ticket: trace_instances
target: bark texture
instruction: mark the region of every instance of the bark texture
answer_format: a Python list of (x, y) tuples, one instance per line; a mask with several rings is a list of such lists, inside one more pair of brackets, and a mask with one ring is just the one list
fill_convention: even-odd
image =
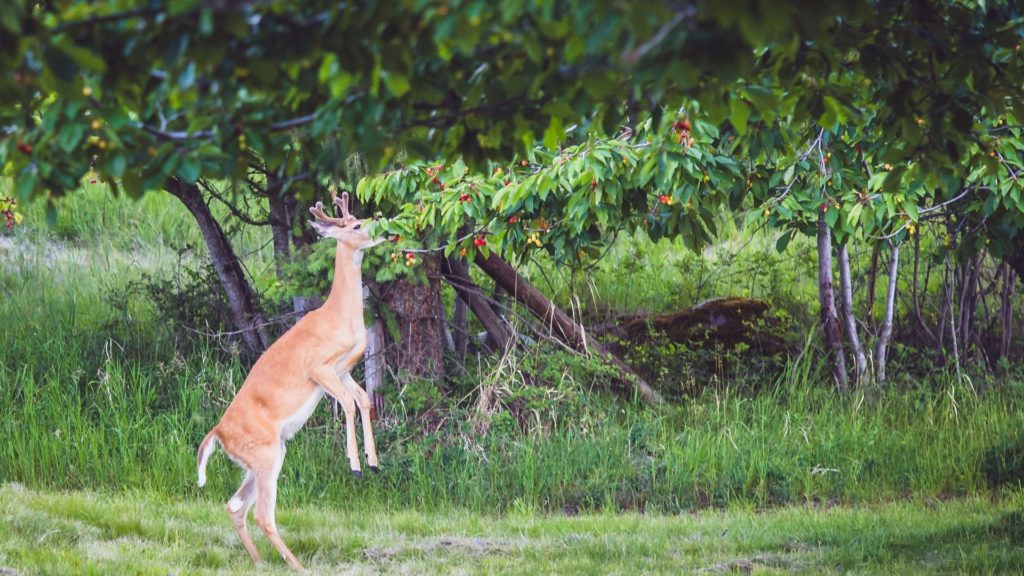
[[(458, 300), (464, 302), (473, 312), (480, 321), (487, 333), (487, 346), (493, 351), (505, 350), (508, 346), (512, 339), (512, 334), (504, 319), (494, 311), (486, 297), (481, 290), (472, 280), (469, 275), (468, 263), (464, 260), (449, 257), (441, 259), (441, 271), (444, 278), (455, 290), (458, 296)], [(465, 347), (465, 342), (457, 343), (457, 351), (460, 344)]]
[(825, 341), (831, 355), (834, 380), (838, 389), (845, 392), (848, 388), (847, 375), (843, 351), (838, 317), (836, 311), (833, 284), (831, 233), (823, 218), (819, 216), (817, 238), (818, 266), (818, 278), (820, 314)]
[(887, 378), (886, 371), (888, 347), (892, 336), (896, 293), (899, 253), (899, 245), (893, 243), (890, 250), (890, 258), (888, 274), (888, 285), (886, 297), (885, 312), (881, 329), (876, 346), (875, 354), (876, 378), (879, 385), (884, 384)]
[(272, 338), (263, 312), (259, 307), (257, 297), (226, 234), (211, 212), (199, 188), (194, 184), (187, 184), (176, 178), (170, 178), (165, 184), (165, 189), (180, 200), (194, 217), (202, 233), (215, 270), (226, 294), (235, 330), (239, 333), (248, 355), (253, 358), (257, 357), (271, 344)]
[(444, 375), (443, 357), (445, 338), (443, 326), (444, 312), (436, 305), (440, 300), (440, 287), (436, 255), (423, 254), (421, 260), (423, 269), (427, 277), (427, 282), (423, 283), (407, 279), (396, 280), (381, 285), (381, 299), (393, 315), (399, 332), (398, 340), (389, 349), (390, 364), (400, 373), (405, 373), (414, 377), (439, 378)]
[[(383, 387), (385, 366), (384, 349), (385, 336), (382, 322), (379, 318), (375, 318), (373, 324), (367, 327), (367, 345), (364, 354), (364, 372), (365, 388), (371, 403), (371, 419), (375, 419), (384, 409), (384, 397), (377, 392)], [(364, 288), (364, 304), (369, 295), (369, 290)]]
[(1001, 298), (1000, 323), (1001, 328), (1000, 349), (1000, 357), (1009, 359), (1010, 355), (1012, 339), (1013, 315), (1013, 297), (1018, 276), (1008, 271), (1003, 278), (1004, 283)]
[(868, 360), (863, 346), (859, 338), (853, 303), (852, 290), (852, 284), (848, 249), (846, 244), (839, 247), (840, 291), (840, 298), (841, 312), (847, 335), (855, 359), (855, 382), (857, 386), (863, 386), (868, 378)]

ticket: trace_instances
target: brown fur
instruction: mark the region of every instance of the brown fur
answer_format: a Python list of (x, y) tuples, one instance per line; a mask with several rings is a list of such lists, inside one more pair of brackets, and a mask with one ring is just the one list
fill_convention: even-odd
[[(294, 416), (302, 410), (312, 411), (312, 396), (322, 389), (341, 403), (346, 415), (347, 451), (352, 471), (361, 474), (355, 431), (355, 410), (358, 404), (363, 425), (364, 445), (369, 466), (376, 468), (377, 460), (369, 413), (370, 405), (367, 393), (353, 381), (349, 372), (361, 358), (366, 346), (360, 271), (361, 251), (373, 244), (365, 230), (365, 223), (348, 215), (346, 194), (338, 204), (343, 214), (343, 218), (329, 218), (319, 203), (311, 211), (318, 221), (313, 223), (321, 235), (337, 239), (335, 275), (330, 295), (322, 307), (306, 315), (266, 350), (256, 363), (219, 422), (201, 443), (197, 457), (200, 479), (204, 477), (209, 442), (216, 438), (230, 457), (247, 472), (242, 484), (227, 506), (227, 511), (248, 553), (256, 563), (260, 558), (246, 527), (246, 515), (254, 504), (257, 524), (292, 568), (300, 571), (305, 570), (278, 535), (275, 519), (277, 480), (284, 460), (286, 432), (294, 433), (305, 421)], [(294, 430), (283, 430), (287, 424)]]

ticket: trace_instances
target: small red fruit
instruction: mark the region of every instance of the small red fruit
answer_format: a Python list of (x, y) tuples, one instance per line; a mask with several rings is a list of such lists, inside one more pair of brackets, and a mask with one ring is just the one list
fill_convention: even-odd
[(663, 194), (659, 195), (658, 199), (661, 204), (671, 204), (671, 200), (672, 200), (670, 196)]
[(519, 218), (517, 216), (513, 215), (508, 218), (508, 222), (511, 224), (516, 224), (519, 220)]
[(473, 242), (474, 246), (479, 247), (485, 246), (486, 244), (486, 240), (482, 237), (476, 237), (478, 238), (474, 238)]
[(596, 179), (595, 181), (592, 181), (591, 186), (592, 189), (596, 189), (597, 185)]
[(511, 182), (509, 181), (505, 181), (505, 185), (506, 187), (510, 186)]
[(526, 160), (522, 160), (520, 164), (522, 167), (526, 167), (528, 166), (528, 162)]
[(436, 176), (435, 175), (432, 179), (432, 182), (436, 184), (440, 183), (439, 182), (439, 178)]
[(681, 123), (682, 125), (682, 129), (688, 132), (691, 128), (691, 123), (688, 119), (684, 119)]
[(30, 154), (33, 152), (33, 148), (31, 144), (23, 142), (18, 142), (17, 149), (21, 152), (25, 154)]
[(466, 202), (470, 201), (471, 197), (469, 194), (464, 194), (460, 195), (459, 200), (462, 202)]

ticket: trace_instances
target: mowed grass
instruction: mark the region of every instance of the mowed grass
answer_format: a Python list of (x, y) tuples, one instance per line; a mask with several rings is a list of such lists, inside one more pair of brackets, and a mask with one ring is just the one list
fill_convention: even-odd
[[(1022, 493), (1010, 492), (997, 501), (984, 499), (903, 501), (852, 508), (789, 507), (767, 510), (736, 509), (677, 515), (602, 514), (575, 516), (537, 515), (524, 510), (496, 516), (465, 511), (433, 512), (382, 509), (357, 512), (346, 509), (344, 501), (324, 501), (316, 505), (295, 506), (286, 500), (280, 501), (278, 519), (284, 539), (313, 573), (615, 574), (636, 573), (973, 573), (1018, 573), (1024, 564)], [(0, 568), (24, 574), (152, 574), (289, 573), (284, 563), (261, 534), (255, 538), (265, 562), (257, 568), (251, 564), (221, 507), (210, 502), (173, 500), (135, 493), (39, 492), (11, 483), (0, 487)]]

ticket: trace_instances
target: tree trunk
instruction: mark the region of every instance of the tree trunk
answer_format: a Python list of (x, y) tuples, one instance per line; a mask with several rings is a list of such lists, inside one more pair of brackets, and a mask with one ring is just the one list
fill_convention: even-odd
[[(958, 376), (958, 380), (962, 380), (959, 349), (957, 337), (957, 330), (955, 320), (956, 315), (955, 310), (956, 308), (954, 303), (955, 299), (956, 277), (955, 269), (950, 262), (950, 256), (947, 251), (944, 261), (945, 268), (944, 273), (945, 299), (948, 303), (948, 306), (943, 305), (948, 314), (949, 328), (955, 368)], [(945, 317), (942, 322), (945, 324)]]
[(281, 197), (281, 180), (274, 175), (268, 173), (266, 190), (269, 204), (269, 221), (271, 229), (276, 272), (279, 279), (284, 279), (285, 273), (284, 267), (290, 260), (290, 254), (291, 218), (284, 198)]
[(226, 294), (235, 330), (239, 333), (249, 356), (254, 359), (263, 352), (272, 340), (264, 315), (257, 303), (257, 297), (248, 280), (226, 234), (213, 216), (198, 186), (186, 184), (176, 178), (169, 178), (165, 184), (165, 189), (180, 200), (194, 217), (202, 233), (209, 252), (212, 263)]
[(848, 390), (847, 374), (842, 346), (840, 329), (836, 311), (832, 275), (831, 232), (821, 215), (818, 221), (817, 243), (818, 259), (818, 281), (821, 322), (826, 344), (831, 356), (834, 380), (838, 390), (844, 392)]
[(855, 359), (855, 382), (858, 387), (863, 386), (868, 376), (868, 360), (862, 344), (859, 338), (853, 304), (851, 275), (850, 270), (848, 249), (846, 243), (839, 248), (840, 288), (840, 307), (847, 334)]
[(470, 339), (468, 319), (468, 308), (467, 303), (462, 297), (456, 297), (453, 302), (452, 329), (454, 333), (454, 352), (458, 357), (463, 358), (467, 354), (468, 348), (468, 343)]
[(960, 304), (960, 346), (969, 361), (974, 340), (973, 335), (974, 318), (978, 297), (978, 286), (981, 264), (981, 258), (975, 254), (965, 265), (962, 283), (962, 288)]
[[(384, 333), (382, 320), (378, 317), (374, 319), (373, 323), (367, 327), (367, 345), (364, 354), (364, 385), (371, 403), (371, 420), (375, 420), (378, 414), (382, 413), (384, 409), (384, 397), (377, 392), (384, 386)], [(364, 304), (369, 296), (370, 290), (364, 287)]]
[[(294, 234), (296, 224), (295, 220), (298, 213), (298, 204), (295, 198), (282, 189), (284, 182), (274, 174), (267, 174), (267, 194), (269, 202), (269, 215), (275, 258), (275, 265), (279, 279), (284, 277), (284, 264), (290, 261), (292, 245), (298, 250), (314, 241), (315, 237), (308, 236), (306, 232), (298, 235)], [(322, 304), (322, 300), (315, 296), (292, 296), (292, 308), (297, 320), (308, 311), (318, 308)]]
[(550, 335), (574, 349), (581, 352), (594, 354), (617, 367), (623, 374), (621, 381), (631, 388), (651, 405), (661, 404), (663, 400), (659, 393), (652, 388), (627, 365), (613, 355), (600, 343), (588, 335), (584, 329), (558, 308), (539, 291), (519, 275), (513, 267), (493, 253), (485, 258), (478, 253), (475, 259), (476, 264), (517, 301), (525, 306), (548, 327)]
[(512, 338), (511, 331), (502, 317), (495, 313), (481, 290), (472, 280), (469, 275), (468, 264), (465, 260), (448, 257), (441, 259), (441, 270), (444, 278), (456, 291), (459, 297), (456, 301), (464, 301), (480, 321), (487, 333), (487, 346), (493, 351), (504, 351), (508, 346)]
[[(914, 235), (914, 258), (912, 284), (912, 299), (914, 311), (915, 322), (929, 343), (936, 342), (936, 336), (929, 328), (923, 317), (920, 302), (920, 293), (918, 277), (919, 273), (920, 249), (920, 234)], [(927, 284), (928, 276), (926, 273), (925, 282), (925, 289), (927, 292)]]
[(381, 299), (394, 316), (399, 332), (398, 341), (391, 347), (390, 360), (397, 373), (413, 377), (440, 378), (444, 375), (443, 357), (445, 338), (443, 327), (444, 311), (438, 308), (440, 289), (436, 255), (423, 254), (421, 260), (423, 269), (427, 277), (427, 282), (419, 282), (405, 278), (381, 284)]
[(1004, 285), (1002, 293), (1001, 309), (1000, 314), (1001, 324), (1000, 357), (1009, 360), (1012, 340), (1013, 314), (1013, 297), (1017, 280), (1016, 276), (1008, 270), (1004, 277)]
[(872, 333), (875, 333), (874, 306), (876, 298), (877, 276), (880, 250), (877, 243), (872, 248), (872, 252), (869, 267), (867, 286), (867, 318), (867, 325)]
[(876, 378), (879, 385), (884, 385), (886, 378), (886, 372), (887, 352), (892, 332), (897, 283), (899, 244), (892, 243), (889, 267), (889, 277), (884, 317), (881, 332), (877, 341), (875, 354), (876, 372)]

